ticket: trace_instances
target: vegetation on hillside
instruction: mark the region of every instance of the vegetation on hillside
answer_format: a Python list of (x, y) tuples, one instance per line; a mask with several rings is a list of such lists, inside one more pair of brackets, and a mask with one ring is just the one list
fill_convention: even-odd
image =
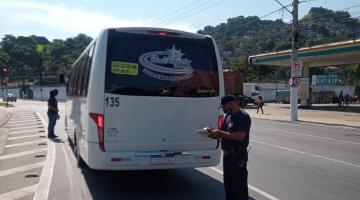
[[(289, 68), (270, 67), (258, 66), (251, 66), (247, 64), (247, 57), (251, 55), (289, 49), (291, 49), (291, 34), (292, 28), (290, 23), (285, 23), (279, 19), (274, 21), (268, 20), (262, 20), (256, 16), (245, 17), (241, 16), (228, 19), (227, 23), (223, 23), (214, 27), (212, 26), (206, 26), (203, 30), (199, 30), (198, 33), (210, 35), (214, 37), (217, 42), (223, 62), (224, 68), (232, 68), (243, 72), (248, 81), (256, 81), (282, 79), (286, 81), (289, 77)], [(344, 11), (334, 11), (323, 8), (312, 8), (309, 13), (299, 20), (300, 31), (299, 43), (299, 47), (306, 47), (326, 43), (354, 39), (360, 35), (360, 20), (357, 18), (352, 18), (348, 12)], [(321, 69), (312, 69), (313, 73), (326, 74), (331, 72), (323, 68)], [(349, 70), (358, 70), (359, 64), (352, 67), (348, 67)], [(350, 80), (359, 80), (360, 77), (355, 77)]]
[(5, 36), (0, 43), (0, 66), (3, 67), (5, 66), (9, 68), (9, 74), (12, 81), (28, 79), (26, 80), (35, 80), (39, 83), (48, 76), (56, 77), (60, 74), (65, 74), (69, 73), (72, 64), (85, 48), (90, 43), (92, 39), (84, 34), (80, 34), (73, 38), (69, 38), (65, 40), (57, 39), (49, 42), (47, 38), (33, 35), (28, 37), (20, 36), (16, 37), (11, 35), (5, 35)]

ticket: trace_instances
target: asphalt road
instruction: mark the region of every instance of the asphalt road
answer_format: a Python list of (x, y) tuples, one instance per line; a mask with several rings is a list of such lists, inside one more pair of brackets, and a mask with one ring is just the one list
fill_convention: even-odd
[[(253, 119), (253, 125), (251, 130), (250, 143), (251, 147), (248, 166), (249, 174), (250, 199), (269, 199), (273, 200), (280, 199), (303, 200), (314, 199), (353, 199), (359, 200), (360, 194), (360, 134), (358, 130), (337, 128), (332, 126), (326, 126), (307, 123), (291, 123), (261, 120)], [(49, 199), (184, 199), (224, 199), (224, 194), (222, 180), (222, 169), (221, 165), (209, 168), (151, 171), (135, 171), (119, 172), (97, 171), (86, 168), (80, 169), (76, 167), (75, 159), (64, 130), (63, 119), (64, 105), (60, 104), (62, 118), (56, 126), (56, 132), (61, 138), (54, 142), (56, 154), (49, 194)], [(23, 102), (19, 101), (15, 105), (14, 109), (38, 111), (46, 121), (46, 102)]]

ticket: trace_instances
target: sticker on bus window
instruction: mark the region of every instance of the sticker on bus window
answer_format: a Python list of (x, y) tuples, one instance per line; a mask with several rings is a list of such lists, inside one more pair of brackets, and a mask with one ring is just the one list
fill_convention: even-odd
[(181, 50), (176, 48), (175, 43), (171, 48), (164, 51), (154, 51), (145, 53), (140, 56), (138, 60), (140, 64), (143, 68), (142, 72), (146, 75), (160, 80), (169, 81), (178, 81), (191, 78), (193, 77), (193, 73), (194, 71), (191, 65), (192, 61), (184, 57), (186, 55)]
[(138, 75), (138, 64), (136, 63), (121, 62), (117, 61), (112, 61), (111, 66), (111, 72), (114, 74), (122, 74), (135, 76)]

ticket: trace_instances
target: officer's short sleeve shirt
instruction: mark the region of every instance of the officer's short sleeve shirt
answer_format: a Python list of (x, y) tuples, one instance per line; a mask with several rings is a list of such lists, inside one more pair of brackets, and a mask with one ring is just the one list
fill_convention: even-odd
[(245, 111), (241, 110), (233, 115), (228, 115), (225, 117), (223, 126), (221, 130), (232, 133), (233, 132), (237, 132), (241, 131), (246, 133), (246, 138), (242, 141), (238, 141), (226, 139), (223, 138), (221, 142), (222, 144), (222, 149), (226, 150), (233, 149), (245, 148), (248, 146), (249, 142), (249, 135), (251, 124), (251, 118)]

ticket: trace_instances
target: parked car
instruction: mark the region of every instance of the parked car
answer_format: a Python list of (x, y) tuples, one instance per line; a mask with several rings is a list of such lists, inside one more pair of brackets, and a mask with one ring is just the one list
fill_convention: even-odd
[(4, 98), (3, 96), (3, 101), (6, 102), (4, 101), (10, 102), (14, 101), (15, 103), (17, 101), (17, 97), (13, 94), (9, 93), (7, 95), (6, 94)]

